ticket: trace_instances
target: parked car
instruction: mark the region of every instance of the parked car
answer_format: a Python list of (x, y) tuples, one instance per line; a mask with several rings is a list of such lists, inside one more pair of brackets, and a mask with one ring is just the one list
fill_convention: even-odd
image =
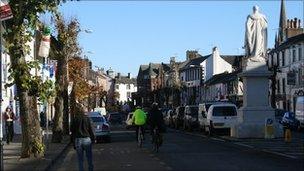
[(194, 129), (192, 128), (197, 128), (199, 124), (198, 119), (198, 115), (199, 107), (196, 105), (189, 105), (191, 106), (186, 106), (185, 109), (183, 128), (185, 130), (190, 130), (190, 131)]
[(182, 125), (183, 127), (184, 117), (184, 112), (185, 108), (184, 106), (181, 106), (177, 107), (176, 111), (176, 115), (174, 115), (175, 117), (173, 118), (175, 127), (177, 129), (181, 127)]
[(282, 118), (281, 122), (280, 123), (284, 126), (288, 127), (292, 130), (299, 130), (300, 128), (300, 122), (297, 118), (296, 120), (295, 113), (291, 112), (286, 112)]
[(103, 140), (107, 142), (109, 142), (111, 141), (110, 126), (105, 117), (98, 112), (89, 112), (88, 115), (92, 123), (92, 124), (94, 131), (95, 137), (97, 142), (101, 142), (99, 141)]
[(121, 124), (123, 123), (124, 115), (123, 113), (115, 112), (111, 112), (113, 113), (108, 113), (108, 117), (106, 118), (108, 118), (108, 122), (111, 124)]
[(303, 129), (304, 125), (304, 96), (299, 96), (299, 98), (298, 96), (296, 100), (295, 111), (295, 118), (299, 120), (300, 124), (300, 128), (301, 126)]
[(225, 129), (223, 128), (230, 129), (235, 125), (237, 124), (238, 120), (237, 109), (236, 105), (229, 103), (215, 103), (217, 104), (212, 104), (209, 108), (209, 109), (206, 115), (203, 115), (203, 122), (204, 128), (206, 133), (211, 134), (217, 129)]
[(208, 102), (200, 104), (199, 105), (198, 118), (199, 126), (200, 130), (205, 130), (204, 123), (204, 119), (206, 119), (202, 116), (206, 116), (208, 112), (208, 110), (213, 103), (214, 105), (214, 102)]

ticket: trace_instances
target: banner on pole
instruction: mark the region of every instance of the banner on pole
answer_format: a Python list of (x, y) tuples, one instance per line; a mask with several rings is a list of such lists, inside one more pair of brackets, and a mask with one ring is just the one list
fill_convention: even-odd
[(8, 0), (0, 0), (0, 20), (3, 21), (13, 18), (12, 10), (11, 9), (7, 1)]

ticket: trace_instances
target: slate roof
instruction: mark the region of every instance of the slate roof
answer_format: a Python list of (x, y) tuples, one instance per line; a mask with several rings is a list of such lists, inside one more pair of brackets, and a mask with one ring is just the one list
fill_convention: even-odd
[(299, 42), (304, 42), (304, 33), (300, 34), (299, 35), (288, 38), (286, 41), (281, 44), (276, 48), (270, 51), (272, 52), (269, 53), (280, 51), (287, 48), (289, 46), (295, 44)]
[(220, 57), (233, 66), (237, 66), (239, 61), (241, 61), (241, 57), (242, 58), (245, 56), (243, 55), (220, 55)]
[(226, 83), (230, 81), (232, 81), (236, 79), (237, 79), (238, 72), (239, 73), (242, 71), (234, 71), (236, 72), (228, 73), (224, 73), (218, 74), (213, 76), (205, 82), (205, 85), (214, 85), (220, 83)]
[(197, 58), (187, 61), (186, 61), (180, 69), (181, 71), (186, 69), (190, 67), (191, 65), (198, 66), (205, 60), (213, 54), (208, 54), (210, 55), (202, 56), (201, 56)]
[(127, 84), (132, 84), (137, 85), (137, 81), (136, 78), (131, 78), (131, 79), (127, 77), (123, 76), (119, 78), (116, 78), (115, 82), (116, 80), (116, 83)]

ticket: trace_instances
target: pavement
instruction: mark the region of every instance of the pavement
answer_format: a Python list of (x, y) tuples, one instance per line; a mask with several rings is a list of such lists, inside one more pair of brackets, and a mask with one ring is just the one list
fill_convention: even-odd
[(8, 145), (4, 141), (4, 158), (3, 156), (4, 162), (4, 170), (7, 171), (24, 170), (29, 171), (33, 171), (38, 170), (40, 171), (49, 169), (51, 165), (53, 165), (56, 161), (68, 147), (69, 140), (70, 140), (68, 136), (64, 137), (62, 143), (51, 143), (51, 134), (49, 137), (48, 141), (46, 148), (45, 156), (41, 158), (20, 158), (21, 146), (21, 138), (22, 138), (20, 134), (16, 134), (14, 138), (13, 142)]
[[(258, 148), (249, 148), (248, 146), (240, 145), (236, 142), (231, 140), (226, 140), (222, 138), (201, 136), (202, 134), (195, 132), (190, 133), (171, 129), (164, 135), (164, 143), (161, 147), (159, 152), (155, 153), (150, 142), (150, 136), (147, 134), (143, 148), (137, 147), (135, 139), (135, 133), (128, 130), (112, 130), (112, 143), (93, 144), (93, 162), (96, 170), (277, 170), (295, 170), (299, 171), (304, 170), (304, 160), (297, 158), (297, 159), (271, 153), (264, 152)], [(71, 148), (65, 154), (60, 157), (50, 170), (69, 171), (77, 170), (77, 158), (75, 150)]]
[[(291, 142), (285, 142), (283, 138), (266, 139), (262, 138), (249, 138), (239, 139), (224, 135), (219, 135), (211, 137), (210, 138), (214, 140), (221, 141), (229, 142), (234, 144), (263, 152), (281, 156), (286, 157), (292, 159), (303, 160), (304, 162), (304, 132), (294, 131), (292, 134)], [(174, 130), (174, 131), (181, 132), (191, 135), (203, 137), (208, 137), (203, 134), (204, 133), (198, 132), (187, 132), (178, 130)]]

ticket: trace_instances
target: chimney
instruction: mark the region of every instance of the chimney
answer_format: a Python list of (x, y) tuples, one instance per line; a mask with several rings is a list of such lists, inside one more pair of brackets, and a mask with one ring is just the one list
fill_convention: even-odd
[(121, 74), (119, 73), (117, 73), (117, 78), (120, 78)]
[(297, 23), (298, 25), (298, 21), (297, 18), (294, 18), (294, 28), (298, 28)]
[(187, 60), (191, 60), (197, 58), (198, 56), (198, 51), (194, 50), (187, 50), (186, 53)]
[(128, 78), (131, 79), (131, 73), (128, 73)]
[(287, 21), (287, 28), (290, 28), (290, 22), (288, 18)]
[(298, 27), (301, 28), (301, 20), (299, 18), (298, 23)]

